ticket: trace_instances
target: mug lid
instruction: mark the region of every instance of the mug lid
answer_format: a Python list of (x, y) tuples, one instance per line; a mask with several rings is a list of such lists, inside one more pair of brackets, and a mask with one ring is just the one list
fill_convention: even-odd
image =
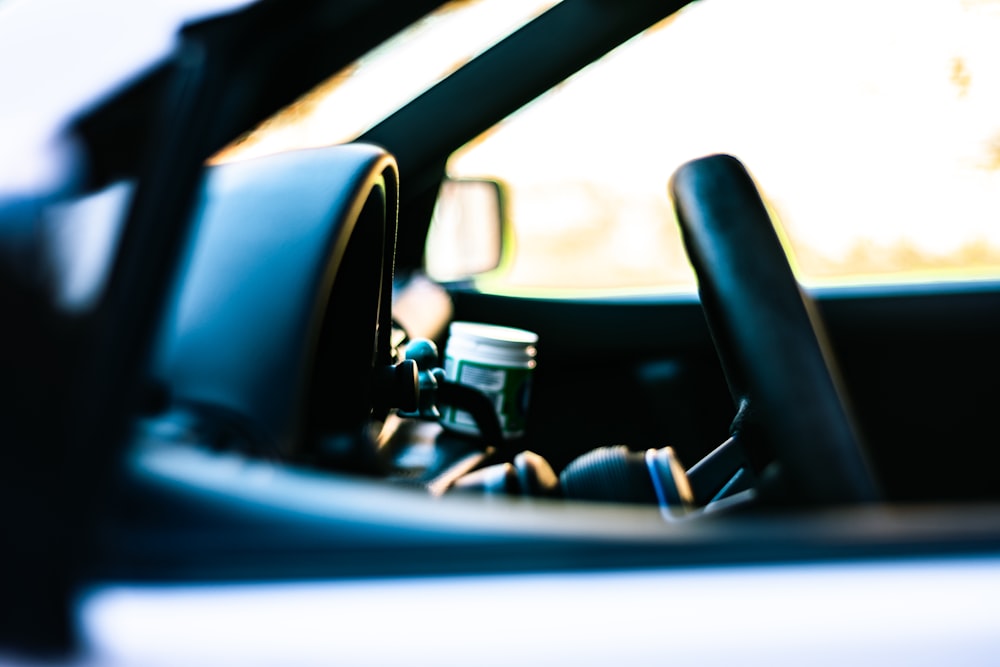
[(517, 328), (472, 322), (457, 321), (450, 323), (449, 330), (451, 336), (458, 336), (469, 339), (479, 339), (498, 343), (516, 345), (532, 345), (538, 342), (538, 335), (533, 332)]

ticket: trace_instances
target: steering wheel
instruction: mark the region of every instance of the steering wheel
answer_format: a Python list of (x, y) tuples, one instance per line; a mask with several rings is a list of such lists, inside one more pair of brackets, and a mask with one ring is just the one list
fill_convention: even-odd
[(672, 177), (670, 186), (687, 253), (697, 276), (703, 310), (731, 392), (738, 404), (747, 400), (755, 427), (770, 446), (787, 485), (798, 501), (815, 504), (839, 504), (877, 501), (880, 494), (839, 381), (835, 361), (826, 342), (825, 332), (810, 300), (799, 287), (756, 185), (744, 166), (731, 155), (713, 155), (685, 163)]

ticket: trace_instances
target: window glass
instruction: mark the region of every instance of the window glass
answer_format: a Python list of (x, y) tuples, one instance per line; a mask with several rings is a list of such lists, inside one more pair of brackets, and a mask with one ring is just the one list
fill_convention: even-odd
[(950, 279), (1000, 275), (1000, 23), (1000, 3), (995, 0), (854, 0), (816, 5), (795, 0), (701, 0), (622, 47), (492, 129), (453, 156), (448, 169), (454, 177), (497, 177), (509, 184), (515, 248), (507, 265), (480, 282), (482, 289), (509, 293), (590, 290), (692, 290), (694, 279), (682, 249), (666, 188), (670, 175), (684, 161), (719, 151), (739, 157), (755, 176), (784, 232), (799, 277), (807, 284)]

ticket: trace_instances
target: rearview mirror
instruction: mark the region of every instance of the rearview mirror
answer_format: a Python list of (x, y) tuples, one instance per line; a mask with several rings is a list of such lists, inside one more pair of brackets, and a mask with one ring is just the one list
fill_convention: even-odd
[(437, 281), (453, 281), (465, 279), (492, 270), (498, 266), (502, 255), (504, 231), (506, 227), (506, 199), (504, 186), (496, 180), (472, 178), (450, 179), (443, 181), (428, 234), (425, 250), (425, 268), (428, 275)]

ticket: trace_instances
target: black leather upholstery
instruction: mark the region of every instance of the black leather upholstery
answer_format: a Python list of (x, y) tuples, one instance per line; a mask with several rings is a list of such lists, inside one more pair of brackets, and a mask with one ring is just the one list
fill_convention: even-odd
[(756, 424), (772, 448), (797, 499), (822, 504), (874, 501), (880, 495), (837, 377), (837, 369), (825, 340), (823, 327), (807, 295), (800, 290), (754, 180), (738, 160), (728, 155), (713, 155), (684, 164), (672, 177), (670, 186), (689, 259), (696, 271), (702, 303), (734, 400), (749, 399)]
[(378, 147), (357, 144), (291, 152), (213, 167), (208, 171), (190, 255), (183, 268), (157, 351), (156, 372), (177, 400), (215, 408), (243, 421), (264, 440), (267, 448), (285, 453), (298, 448), (304, 431), (327, 431), (359, 425), (372, 406), (370, 378), (374, 364), (389, 365), (389, 302), (396, 228), (397, 174), (394, 158)]

